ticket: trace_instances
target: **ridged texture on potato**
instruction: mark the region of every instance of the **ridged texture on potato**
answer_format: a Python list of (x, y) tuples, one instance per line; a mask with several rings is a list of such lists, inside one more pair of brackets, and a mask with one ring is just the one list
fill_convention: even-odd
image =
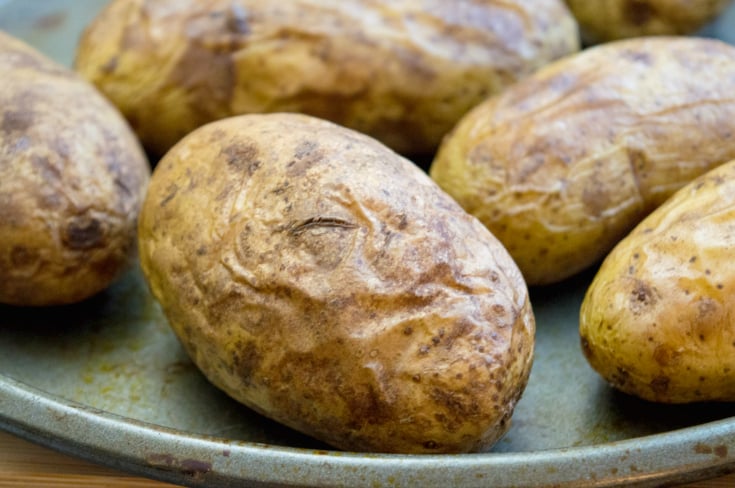
[(735, 157), (735, 47), (716, 40), (675, 37), (658, 37), (619, 41), (595, 47), (551, 64), (470, 112), (446, 138), (430, 168), (431, 176), (468, 211), (479, 218), (507, 247), (530, 285), (559, 281), (599, 261), (641, 219), (675, 191), (704, 172)]
[(597, 43), (626, 38), (655, 35), (685, 35), (693, 33), (715, 18), (731, 4), (733, 0), (565, 0), (579, 24), (583, 39), (588, 43)]
[(134, 254), (137, 217), (149, 177), (150, 168), (137, 140), (119, 112), (91, 86), (68, 69), (56, 64), (20, 41), (0, 32), (0, 216), (0, 302), (18, 305), (53, 305), (79, 301), (107, 287), (129, 263)]
[(143, 270), (168, 319), (195, 363), (215, 385), (250, 407), (278, 421), (345, 450), (428, 453), (473, 451), (487, 448), (507, 430), (512, 410), (525, 386), (532, 361), (534, 321), (522, 275), (502, 246), (477, 220), (467, 214), (412, 163), (362, 134), (304, 115), (271, 114), (242, 116), (212, 123), (190, 134), (170, 151), (155, 170), (141, 216), (139, 237)]
[(591, 365), (615, 387), (648, 400), (663, 402), (735, 401), (735, 258), (735, 160), (713, 170), (685, 187), (640, 223), (607, 257), (587, 292), (580, 314), (580, 332), (583, 349)]
[(371, 0), (116, 0), (92, 23), (81, 40), (76, 61), (77, 69), (121, 108), (148, 149), (161, 155), (187, 132), (207, 122), (236, 114), (274, 112), (301, 112), (335, 121), (377, 138), (402, 153), (434, 152), (441, 138), (465, 112), (485, 98), (554, 59), (579, 49), (577, 25), (562, 0), (396, 0), (385, 3)]

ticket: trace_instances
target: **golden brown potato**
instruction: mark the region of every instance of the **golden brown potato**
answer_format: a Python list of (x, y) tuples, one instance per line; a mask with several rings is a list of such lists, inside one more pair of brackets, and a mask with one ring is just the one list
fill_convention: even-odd
[(468, 211), (479, 218), (507, 247), (531, 286), (559, 281), (599, 261), (636, 223), (680, 187), (711, 168), (735, 157), (735, 48), (719, 41), (693, 38), (654, 37), (603, 44), (554, 63), (480, 105), (467, 115), (444, 141), (430, 170), (432, 177)]
[(434, 152), (441, 138), (470, 107), (550, 61), (578, 49), (578, 27), (562, 0), (434, 0), (377, 2), (365, 0), (293, 0), (273, 2), (252, 0), (116, 0), (91, 24), (81, 40), (76, 61), (77, 69), (121, 108), (151, 153), (162, 154), (184, 135), (204, 123), (236, 114), (275, 112), (302, 112), (331, 120), (371, 135), (404, 154)]
[(204, 125), (176, 145), (156, 167), (141, 215), (139, 237), (142, 266), (153, 293), (194, 362), (214, 384), (256, 411), (340, 448), (362, 451), (429, 453), (472, 451), (488, 447), (506, 431), (515, 404), (527, 382), (533, 351), (534, 321), (522, 275), (500, 243), (475, 219), (466, 213), (418, 168), (369, 137), (325, 121), (299, 114), (244, 115)]
[(68, 69), (56, 64), (20, 41), (0, 32), (0, 202), (0, 302), (17, 305), (53, 305), (79, 301), (107, 287), (134, 256), (136, 220), (151, 170), (141, 148), (122, 116), (90, 85)]
[(588, 43), (599, 43), (618, 39), (651, 35), (683, 35), (692, 34), (715, 18), (731, 4), (733, 0), (565, 0), (579, 24), (583, 40)]
[(583, 303), (580, 316), (580, 331), (583, 350), (591, 365), (607, 380), (622, 391), (658, 402), (735, 401), (735, 271), (735, 160), (711, 171), (683, 188), (639, 224), (632, 233), (620, 242), (605, 260), (589, 289)]

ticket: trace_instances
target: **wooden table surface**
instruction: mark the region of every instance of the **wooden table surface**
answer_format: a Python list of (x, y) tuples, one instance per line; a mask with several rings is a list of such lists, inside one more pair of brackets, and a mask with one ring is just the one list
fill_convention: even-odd
[[(139, 488), (143, 487), (160, 488), (174, 487), (175, 485), (149, 480), (77, 459), (34, 444), (4, 432), (0, 432), (0, 488), (21, 487), (48, 488)], [(684, 485), (684, 488), (735, 488), (735, 473), (727, 476)]]

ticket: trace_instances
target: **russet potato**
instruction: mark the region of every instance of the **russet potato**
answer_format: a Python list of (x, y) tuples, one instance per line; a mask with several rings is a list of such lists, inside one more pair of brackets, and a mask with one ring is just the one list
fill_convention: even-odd
[(150, 153), (161, 155), (185, 134), (205, 123), (236, 114), (276, 112), (300, 112), (327, 119), (373, 136), (403, 154), (433, 153), (445, 132), (471, 107), (547, 63), (579, 49), (578, 28), (563, 0), (397, 0), (381, 2), (362, 0), (115, 0), (93, 21), (80, 41), (75, 67), (122, 110)]
[(735, 160), (714, 169), (680, 190), (639, 224), (632, 233), (620, 242), (604, 261), (587, 292), (580, 312), (580, 334), (583, 351), (591, 365), (616, 388), (651, 401), (678, 403), (701, 401), (735, 401), (735, 302), (732, 298), (735, 292)]
[(489, 447), (508, 429), (512, 411), (525, 386), (532, 362), (535, 325), (526, 287), (519, 270), (500, 243), (413, 164), (367, 136), (322, 120), (299, 114), (240, 115), (197, 128), (172, 148), (155, 169), (140, 219), (139, 240), (142, 268), (152, 291), (192, 360), (214, 384), (252, 409), (342, 449), (379, 452), (434, 453), (477, 451)]
[(679, 37), (653, 37), (618, 41), (594, 47), (551, 64), (498, 95), (482, 103), (464, 117), (442, 143), (429, 174), (469, 212), (479, 218), (509, 250), (530, 286), (558, 282), (596, 263), (647, 214), (685, 184), (713, 167), (735, 158), (735, 47), (716, 40)]
[(137, 217), (151, 170), (136, 138), (118, 111), (89, 84), (70, 70), (55, 63), (19, 40), (0, 32), (0, 216), (0, 303), (16, 305), (56, 305), (80, 301), (106, 288), (131, 262), (135, 254)]

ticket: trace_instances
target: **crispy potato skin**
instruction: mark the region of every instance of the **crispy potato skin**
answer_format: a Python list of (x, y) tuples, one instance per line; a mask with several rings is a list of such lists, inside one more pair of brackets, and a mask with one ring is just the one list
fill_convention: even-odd
[(735, 300), (735, 262), (732, 251), (735, 247), (735, 160), (715, 169), (686, 186), (639, 224), (607, 257), (589, 288), (582, 305), (580, 316), (580, 333), (583, 350), (590, 364), (611, 384), (623, 391), (652, 401), (678, 403), (701, 401), (735, 401)]
[(685, 35), (693, 33), (715, 18), (731, 4), (733, 0), (565, 0), (578, 22), (585, 43), (597, 43), (626, 38), (655, 35)]
[(236, 114), (275, 112), (301, 112), (328, 119), (377, 138), (402, 153), (427, 153), (435, 151), (441, 138), (466, 111), (479, 102), (550, 61), (579, 49), (578, 28), (563, 0), (466, 0), (454, 1), (434, 0), (378, 2), (367, 0), (294, 0), (275, 2), (253, 0), (116, 0), (92, 23), (81, 40), (76, 61), (77, 69), (121, 108), (151, 153), (162, 154), (185, 134), (205, 123)]
[(479, 218), (511, 252), (529, 285), (547, 284), (564, 279), (598, 261), (647, 214), (678, 189), (702, 173), (735, 157), (735, 48), (719, 41), (693, 38), (659, 37), (619, 41), (598, 46), (550, 65), (472, 110), (446, 138), (430, 168), (430, 175), (468, 211)]
[(139, 144), (123, 118), (93, 87), (69, 70), (56, 64), (20, 41), (0, 32), (0, 188), (0, 302), (15, 305), (54, 305), (80, 301), (105, 288), (129, 263), (134, 254), (137, 217), (151, 170)]
[(475, 219), (467, 214), (417, 167), (369, 137), (322, 120), (299, 114), (244, 115), (205, 125), (178, 143), (156, 167), (140, 219), (139, 237), (142, 266), (154, 294), (188, 353), (211, 381), (234, 398), (261, 413), (340, 448), (361, 451), (428, 453), (475, 451), (488, 447), (506, 431), (515, 404), (525, 386), (532, 361), (535, 324), (522, 275), (500, 243)]

